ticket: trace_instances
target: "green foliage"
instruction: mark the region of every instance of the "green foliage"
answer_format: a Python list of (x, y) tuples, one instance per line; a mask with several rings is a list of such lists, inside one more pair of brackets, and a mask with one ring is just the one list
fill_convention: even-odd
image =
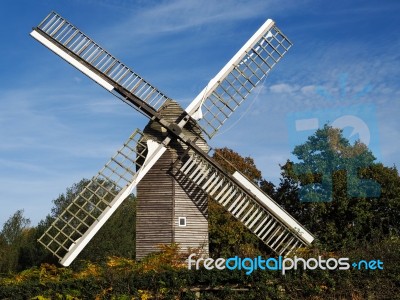
[(244, 271), (214, 270), (188, 270), (186, 265), (173, 263), (179, 255), (177, 247), (167, 247), (153, 257), (161, 258), (162, 264), (155, 259), (150, 259), (144, 262), (137, 263), (129, 259), (113, 257), (106, 263), (93, 264), (89, 263), (82, 265), (80, 270), (75, 272), (68, 268), (61, 268), (46, 264), (0, 279), (0, 299), (195, 299), (199, 296), (204, 299), (395, 299), (400, 293), (400, 287), (398, 283), (400, 278), (400, 238), (388, 238), (377, 244), (352, 251), (329, 253), (316, 249), (301, 254), (303, 258), (321, 256), (328, 257), (349, 257), (351, 261), (359, 259), (380, 259), (385, 262), (383, 271), (351, 270), (290, 270), (284, 276), (278, 271), (267, 271), (257, 270), (247, 276)]
[[(130, 195), (120, 206), (80, 254), (77, 261), (72, 264), (72, 267), (79, 267), (79, 260), (83, 261), (88, 260), (100, 262), (105, 261), (108, 256), (122, 256), (130, 258), (135, 258), (135, 230), (136, 204), (134, 195)], [(51, 214), (45, 221), (40, 224), (40, 228), (47, 228), (53, 221), (84, 189), (90, 182), (88, 179), (82, 179), (81, 181), (66, 189), (65, 193), (61, 195), (53, 201), (54, 206), (51, 210)], [(113, 188), (110, 184), (109, 188)]]
[[(0, 235), (0, 273), (15, 272), (45, 263), (57, 263), (56, 258), (41, 245), (37, 241), (54, 220), (56, 216), (66, 208), (77, 196), (82, 191), (89, 181), (84, 179), (78, 183), (67, 189), (66, 193), (62, 194), (53, 201), (54, 207), (51, 209), (51, 213), (35, 227), (29, 228), (30, 221), (24, 217), (22, 210), (17, 211), (4, 225)], [(136, 213), (135, 198), (131, 195), (120, 206), (82, 252), (72, 266), (79, 269), (80, 264), (79, 260), (106, 261), (107, 256), (122, 256), (130, 258), (135, 258), (135, 217)]]
[(256, 167), (254, 160), (250, 157), (242, 157), (236, 152), (232, 150), (225, 147), (226, 148), (219, 148), (215, 150), (213, 157), (227, 172), (232, 174), (236, 171), (238, 171), (245, 175), (246, 177), (255, 183), (258, 184), (262, 179), (261, 171)]
[[(72, 267), (79, 268), (80, 261), (90, 260), (99, 262), (106, 261), (107, 256), (118, 256), (130, 258), (135, 258), (135, 221), (136, 209), (134, 196), (130, 195), (120, 206), (80, 254), (77, 260), (73, 263)], [(48, 219), (53, 220), (59, 214), (80, 194), (90, 181), (83, 178), (80, 182), (67, 189), (65, 193), (53, 200), (54, 206), (51, 210), (51, 217)]]
[[(209, 244), (210, 252), (213, 257), (228, 257), (236, 255), (252, 257), (264, 253), (269, 253), (269, 249), (239, 221), (237, 220), (218, 203), (210, 198), (208, 205), (209, 219)], [(260, 184), (260, 186), (269, 192), (273, 192), (274, 185), (262, 179), (261, 171), (256, 168), (253, 158), (249, 157), (244, 158), (232, 150), (227, 148), (216, 149), (213, 157), (229, 174), (238, 171), (245, 175), (256, 184)]]
[(28, 226), (30, 225), (30, 220), (25, 218), (23, 215), (23, 210), (19, 210), (6, 221), (0, 233), (0, 273), (11, 272), (18, 269), (18, 264), (19, 254), (20, 248), (25, 245), (30, 235), (30, 230)]
[(119, 256), (133, 259), (135, 256), (135, 238), (136, 218), (136, 201), (133, 196), (129, 196), (120, 206), (85, 248), (79, 256), (78, 259), (83, 260), (88, 260), (100, 262), (101, 261), (106, 261), (108, 256)]
[[(289, 161), (282, 167), (282, 179), (276, 194), (277, 201), (306, 227), (317, 236), (321, 247), (328, 250), (349, 249), (372, 242), (376, 242), (389, 235), (399, 233), (400, 201), (400, 179), (396, 168), (385, 168), (382, 164), (374, 163), (375, 158), (369, 150), (363, 144), (356, 142), (353, 146), (342, 135), (340, 130), (326, 126), (320, 129), (303, 144), (296, 147), (293, 153), (297, 156), (298, 162)], [(362, 178), (369, 179), (367, 186), (362, 183)], [(378, 184), (380, 185), (380, 194), (376, 192)], [(329, 199), (333, 201), (320, 201)], [(322, 184), (314, 184), (318, 181)]]
[[(300, 197), (302, 201), (313, 202), (327, 202), (341, 196), (358, 197), (366, 197), (366, 191), (363, 192), (365, 186), (358, 176), (359, 171), (371, 166), (374, 162), (375, 158), (370, 150), (361, 142), (357, 142), (353, 145), (346, 139), (342, 136), (342, 131), (325, 125), (323, 129), (318, 129), (305, 143), (294, 148), (293, 153), (299, 161), (293, 164), (293, 170), (295, 174), (301, 182)], [(378, 191), (369, 190), (370, 194), (377, 194)]]
[(79, 194), (87, 185), (90, 181), (89, 180), (84, 178), (80, 181), (67, 188), (65, 193), (61, 194), (55, 199), (53, 201), (54, 206), (51, 209), (51, 217), (54, 218), (61, 214), (65, 209)]
[(23, 217), (23, 210), (18, 210), (14, 215), (9, 218), (3, 226), (1, 233), (0, 233), (4, 240), (8, 245), (11, 245), (17, 242), (21, 239), (23, 231), (30, 225), (30, 220)]
[(262, 253), (260, 249), (268, 251), (262, 244), (261, 246), (259, 239), (246, 228), (242, 223), (238, 221), (216, 202), (210, 198), (209, 203), (209, 242), (210, 252), (213, 257), (228, 257), (236, 255), (253, 257)]
[(385, 167), (382, 163), (377, 163), (370, 168), (363, 171), (361, 175), (377, 181), (381, 187), (381, 193), (379, 198), (372, 199), (371, 204), (371, 209), (374, 213), (374, 217), (371, 225), (378, 230), (378, 234), (400, 236), (400, 177), (396, 167)]

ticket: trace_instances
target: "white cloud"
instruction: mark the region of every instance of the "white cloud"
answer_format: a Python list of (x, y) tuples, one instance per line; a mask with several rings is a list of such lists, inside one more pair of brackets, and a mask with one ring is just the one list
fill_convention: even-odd
[(165, 1), (154, 3), (143, 7), (139, 10), (134, 12), (134, 17), (118, 25), (121, 28), (127, 28), (132, 24), (141, 24), (141, 26), (129, 27), (135, 31), (144, 34), (153, 34), (160, 32), (182, 31), (188, 28), (195, 27), (220, 22), (232, 22), (259, 16), (268, 8), (270, 13), (282, 8), (283, 4), (277, 4), (281, 1), (274, 0), (264, 1), (257, 0), (243, 1), (232, 0), (220, 1), (206, 0), (202, 1), (178, 0), (173, 1)]
[(286, 83), (278, 83), (280, 84), (276, 84), (272, 85), (269, 87), (270, 91), (276, 94), (290, 94), (297, 91), (298, 89), (297, 87)]
[(302, 86), (304, 87), (300, 88), (301, 93), (307, 96), (311, 95), (315, 95), (315, 91), (316, 87), (315, 85), (308, 85), (306, 86)]
[[(217, 36), (218, 33), (225, 34), (232, 34), (228, 31), (231, 26), (237, 26), (240, 21), (257, 18), (266, 19), (275, 15), (279, 12), (292, 10), (299, 5), (299, 1), (295, 3), (276, 0), (251, 0), (247, 1), (239, 0), (226, 0), (222, 1), (206, 0), (201, 1), (191, 0), (175, 0), (171, 1), (153, 1), (143, 5), (139, 5), (138, 9), (125, 9), (122, 14), (121, 21), (116, 23), (107, 29), (103, 29), (99, 36), (103, 36), (109, 45), (118, 45), (119, 50), (122, 45), (133, 44), (140, 35), (140, 41), (149, 40), (153, 40), (160, 36), (165, 36), (190, 30), (192, 43), (199, 43), (198, 36), (195, 31), (198, 29), (203, 30), (207, 26), (209, 32)], [(225, 26), (213, 26), (222, 22)], [(135, 51), (140, 51), (140, 47)], [(309, 1), (303, 0), (302, 3)]]

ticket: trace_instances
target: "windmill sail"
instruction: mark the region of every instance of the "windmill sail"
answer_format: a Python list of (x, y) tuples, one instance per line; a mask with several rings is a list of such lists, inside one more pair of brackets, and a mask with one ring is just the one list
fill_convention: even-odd
[(264, 78), (270, 71), (280, 60), (290, 48), (292, 44), (282, 32), (276, 27), (274, 22), (269, 18), (236, 54), (208, 84), (186, 109), (186, 112), (199, 122), (199, 125), (209, 138), (213, 137), (219, 129), (250, 93)]
[(190, 153), (180, 159), (184, 162), (180, 168), (176, 171), (175, 176), (182, 176), (195, 184), (220, 204), (237, 219), (242, 223), (277, 254), (284, 256), (301, 247), (310, 245), (315, 238), (300, 224), (277, 204), (267, 195), (237, 171), (231, 177), (217, 168), (213, 163), (197, 153)]
[(164, 146), (153, 141), (148, 141), (146, 144), (141, 141), (144, 134), (137, 129), (118, 152), (88, 184), (60, 215), (56, 219), (38, 241), (59, 258), (61, 264), (68, 267), (71, 263), (124, 200), (130, 195), (137, 184), (166, 150)]
[(89, 77), (111, 92), (115, 91), (124, 96), (123, 100), (139, 109), (152, 118), (156, 111), (169, 98), (121, 62), (73, 25), (55, 12), (51, 12), (31, 33), (31, 36)]

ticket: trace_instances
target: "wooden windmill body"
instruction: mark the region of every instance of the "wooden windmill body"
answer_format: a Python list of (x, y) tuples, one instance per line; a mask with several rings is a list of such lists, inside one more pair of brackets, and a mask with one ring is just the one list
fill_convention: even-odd
[[(184, 152), (184, 146), (177, 141), (167, 150), (154, 165), (137, 186), (136, 225), (136, 258), (140, 260), (148, 254), (159, 250), (159, 245), (177, 243), (184, 252), (192, 248), (208, 256), (208, 226), (207, 195), (200, 189), (183, 178), (172, 175), (172, 166)], [(168, 121), (175, 122), (182, 115), (183, 110), (178, 103), (169, 99), (159, 111)], [(144, 140), (150, 139), (161, 142), (165, 137), (167, 133), (158, 123), (150, 121), (144, 129)], [(203, 151), (208, 152), (209, 148), (203, 138), (200, 130), (193, 126), (185, 130), (185, 135), (198, 138), (196, 143)], [(180, 168), (178, 164), (174, 166)]]

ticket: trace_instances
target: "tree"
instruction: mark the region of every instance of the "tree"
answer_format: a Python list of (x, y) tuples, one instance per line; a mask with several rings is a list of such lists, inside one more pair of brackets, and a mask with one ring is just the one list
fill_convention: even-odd
[(19, 249), (17, 270), (23, 270), (34, 266), (38, 266), (44, 263), (50, 263), (54, 264), (57, 262), (56, 257), (52, 256), (42, 245), (38, 243), (38, 240), (47, 228), (49, 226), (44, 226), (42, 220), (37, 226), (25, 231), (25, 236), (23, 245)]
[(371, 209), (374, 214), (374, 217), (372, 225), (378, 232), (373, 236), (388, 236), (386, 235), (395, 236), (400, 236), (400, 177), (397, 169), (395, 166), (391, 167), (387, 167), (380, 163), (377, 163), (362, 172), (362, 175), (373, 179), (380, 184), (381, 190), (380, 196), (371, 200)]
[(23, 210), (18, 210), (16, 213), (7, 220), (3, 226), (1, 233), (2, 236), (7, 244), (10, 245), (14, 244), (19, 242), (22, 236), (22, 234), (23, 230), (27, 228), (30, 224), (30, 220), (24, 217), (23, 214)]
[[(79, 265), (79, 260), (105, 261), (108, 256), (117, 256), (131, 258), (135, 258), (135, 228), (136, 218), (135, 206), (135, 197), (131, 194), (121, 205), (93, 238), (79, 255), (77, 261), (73, 263), (75, 266)], [(54, 219), (65, 210), (68, 205), (77, 198), (79, 194), (83, 191), (90, 181), (86, 179), (82, 179), (81, 181), (72, 185), (71, 187), (67, 188), (65, 193), (61, 194), (53, 201), (54, 205), (51, 211), (51, 217), (43, 225), (47, 228)], [(111, 182), (109, 188), (113, 188)], [(103, 181), (102, 186), (106, 185)]]
[(259, 184), (262, 179), (262, 175), (260, 170), (256, 166), (253, 158), (249, 157), (242, 157), (236, 152), (228, 148), (224, 147), (225, 148), (217, 148), (214, 152), (213, 157), (227, 172), (232, 174), (236, 171), (239, 171), (245, 175), (245, 176), (256, 184)]
[(107, 257), (112, 256), (124, 257), (132, 259), (135, 258), (136, 217), (136, 198), (131, 194), (120, 206), (88, 244), (78, 257), (79, 260), (105, 261)]
[(362, 143), (358, 141), (351, 145), (349, 141), (342, 136), (342, 130), (325, 125), (323, 129), (318, 129), (305, 143), (294, 148), (293, 153), (299, 161), (293, 165), (293, 170), (299, 178), (302, 183), (300, 190), (300, 194), (301, 200), (309, 202), (332, 201), (333, 197), (345, 192), (351, 197), (358, 197), (375, 196), (379, 194), (379, 190), (366, 189), (372, 182), (363, 180), (359, 176), (360, 171), (373, 165), (375, 158), (371, 151)]
[[(375, 158), (370, 150), (363, 144), (356, 141), (352, 146), (349, 141), (343, 137), (342, 131), (325, 125), (322, 129), (317, 130), (304, 144), (295, 147), (293, 153), (297, 158), (297, 162), (288, 161), (282, 167), (282, 180), (277, 192), (277, 201), (282, 204), (284, 208), (314, 233), (325, 248), (330, 250), (345, 247), (357, 247), (361, 242), (379, 238), (382, 233), (383, 228), (394, 230), (398, 224), (395, 219), (399, 217), (399, 204), (398, 195), (390, 194), (396, 199), (390, 200), (383, 200), (387, 194), (387, 186), (397, 186), (396, 192), (399, 186), (397, 170), (392, 170), (375, 163)], [(389, 220), (382, 215), (390, 215)], [(386, 192), (381, 194), (381, 190)]]
[[(218, 203), (210, 198), (208, 204), (209, 214), (209, 236), (210, 254), (214, 257), (227, 257), (237, 255), (252, 257), (270, 250), (264, 244), (241, 223), (237, 220)], [(250, 157), (243, 157), (233, 150), (226, 148), (215, 149), (213, 157), (227, 172), (232, 174), (237, 170), (244, 174), (250, 180), (256, 184), (261, 186), (266, 190), (273, 192), (274, 188), (273, 184), (263, 179), (261, 172), (255, 165), (254, 160)]]
[(90, 181), (89, 180), (84, 178), (77, 183), (75, 183), (70, 187), (67, 188), (65, 193), (61, 194), (57, 198), (52, 201), (54, 205), (51, 210), (51, 217), (55, 218), (56, 217), (60, 215), (65, 209), (79, 194), (87, 185)]
[[(79, 194), (89, 182), (87, 179), (86, 178), (66, 189), (66, 193), (60, 194), (57, 198), (53, 200), (54, 205), (51, 209), (51, 213), (41, 220), (37, 226), (32, 228), (27, 228), (29, 220), (22, 217), (22, 211), (18, 211), (4, 226), (3, 230), (0, 234), (0, 272), (6, 272), (26, 269), (33, 266), (38, 266), (43, 263), (57, 263), (57, 259), (37, 241), (51, 225), (55, 219)], [(130, 258), (134, 258), (135, 254), (135, 197), (131, 194), (120, 206), (79, 255), (73, 266), (77, 267), (81, 266), (78, 260), (105, 261), (108, 256), (117, 256)]]
[(17, 270), (18, 263), (19, 253), (20, 248), (25, 244), (26, 238), (28, 234), (28, 228), (30, 224), (30, 220), (23, 216), (23, 210), (19, 210), (5, 222), (2, 229), (0, 233), (0, 272), (13, 272)]
[(25, 239), (18, 251), (18, 262), (16, 268), (18, 270), (22, 270), (34, 266), (38, 266), (43, 263), (57, 263), (57, 259), (38, 242), (38, 240), (50, 226), (55, 219), (77, 196), (90, 181), (86, 179), (83, 179), (79, 182), (74, 184), (66, 189), (66, 192), (61, 194), (57, 198), (52, 201), (54, 205), (51, 209), (49, 214), (45, 218), (39, 222), (37, 226), (29, 229), (29, 231), (25, 233)]

